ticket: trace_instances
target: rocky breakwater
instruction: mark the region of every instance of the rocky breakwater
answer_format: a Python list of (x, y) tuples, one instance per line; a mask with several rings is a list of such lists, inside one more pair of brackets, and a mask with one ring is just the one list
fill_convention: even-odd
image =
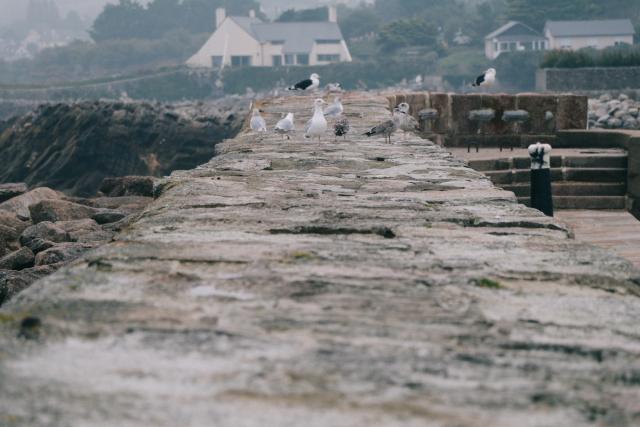
[(216, 143), (237, 134), (246, 116), (249, 102), (239, 97), (230, 97), (216, 102), (168, 104), (141, 102), (87, 102), (52, 104), (44, 105), (30, 113), (0, 124), (0, 154), (4, 158), (0, 174), (0, 182), (25, 182), (31, 187), (49, 187), (72, 195), (84, 197), (94, 195), (105, 177), (138, 175), (165, 176), (177, 169), (190, 169), (207, 161), (213, 156)]
[[(72, 426), (305, 426), (309, 427), (424, 426), (632, 426), (640, 423), (639, 273), (626, 261), (600, 249), (576, 242), (563, 224), (518, 204), (514, 194), (495, 188), (490, 180), (430, 141), (396, 135), (392, 144), (360, 136), (368, 128), (390, 116), (387, 99), (357, 92), (342, 99), (353, 128), (346, 140), (311, 142), (298, 133), (288, 140), (276, 135), (259, 136), (246, 132), (218, 146), (218, 155), (200, 168), (176, 173), (158, 185), (158, 198), (112, 243), (99, 248), (19, 294), (0, 311), (0, 425), (9, 427)], [(299, 128), (310, 117), (313, 96), (267, 100), (261, 107), (270, 126), (285, 112), (295, 112)]]
[(110, 241), (121, 231), (152, 201), (154, 183), (151, 177), (107, 178), (103, 183), (99, 196), (91, 199), (72, 198), (46, 187), (29, 190), (26, 184), (0, 184), (0, 306), (39, 279), (51, 274), (91, 250)]
[(617, 99), (613, 99), (611, 95), (606, 94), (597, 99), (590, 99), (588, 116), (589, 122), (589, 128), (614, 129), (640, 130), (640, 102), (632, 99), (628, 95), (621, 94)]

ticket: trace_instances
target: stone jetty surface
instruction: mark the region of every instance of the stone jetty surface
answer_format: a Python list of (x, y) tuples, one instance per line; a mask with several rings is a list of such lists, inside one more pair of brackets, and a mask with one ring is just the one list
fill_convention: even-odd
[[(271, 134), (263, 138), (247, 132), (218, 146), (218, 156), (195, 170), (174, 173), (159, 186), (157, 200), (114, 242), (92, 252), (70, 266), (30, 287), (0, 310), (0, 426), (132, 426), (336, 427), (379, 426), (631, 426), (640, 424), (640, 274), (629, 263), (605, 251), (576, 242), (564, 225), (516, 203), (515, 195), (495, 188), (488, 179), (428, 140), (396, 135), (392, 145), (357, 135), (389, 115), (386, 98), (354, 92), (343, 99), (353, 129), (347, 140), (310, 142), (299, 132), (288, 141)], [(299, 130), (312, 113), (312, 97), (291, 97), (266, 101), (262, 107), (271, 126), (286, 111), (296, 112)]]

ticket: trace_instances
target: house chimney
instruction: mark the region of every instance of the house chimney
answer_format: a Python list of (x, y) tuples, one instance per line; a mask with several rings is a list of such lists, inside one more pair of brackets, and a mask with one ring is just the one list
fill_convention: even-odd
[(254, 9), (251, 9), (249, 12), (249, 17), (252, 18), (256, 18), (256, 13)]
[(338, 21), (337, 7), (334, 5), (330, 5), (332, 6), (328, 6), (328, 21), (330, 22), (337, 23)]
[(224, 8), (217, 8), (216, 11), (216, 28), (219, 28), (226, 17), (226, 9)]

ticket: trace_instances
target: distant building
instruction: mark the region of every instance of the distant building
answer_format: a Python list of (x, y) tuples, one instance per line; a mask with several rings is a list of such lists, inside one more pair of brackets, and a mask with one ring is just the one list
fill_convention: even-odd
[(524, 24), (516, 21), (511, 21), (485, 37), (485, 54), (487, 58), (494, 60), (501, 54), (506, 52), (547, 50), (548, 46), (548, 42), (544, 35)]
[(200, 50), (187, 61), (187, 65), (194, 67), (219, 68), (229, 66), (234, 67), (247, 66), (316, 65), (322, 65), (340, 62), (351, 62), (352, 58), (337, 21), (337, 11), (335, 7), (329, 7), (329, 18), (328, 22), (318, 22), (266, 23), (257, 18), (252, 10), (249, 17), (231, 16), (227, 17), (225, 9), (217, 9), (216, 14), (216, 30)]
[(632, 22), (628, 19), (622, 19), (620, 20), (602, 20), (580, 21), (548, 21), (545, 27), (544, 33), (549, 42), (550, 48), (555, 49), (576, 50), (589, 47), (598, 49), (625, 44), (633, 45), (635, 32)]

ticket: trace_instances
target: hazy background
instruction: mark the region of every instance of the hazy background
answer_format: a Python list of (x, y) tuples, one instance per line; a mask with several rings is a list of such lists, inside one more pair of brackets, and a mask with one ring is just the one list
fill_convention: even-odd
[[(175, 100), (214, 97), (272, 90), (319, 70), (326, 80), (340, 81), (346, 88), (385, 88), (423, 82), (423, 90), (464, 90), (478, 73), (489, 67), (500, 69), (500, 91), (534, 91), (536, 70), (545, 62), (548, 52), (519, 52), (502, 55), (494, 61), (484, 56), (484, 37), (510, 20), (521, 21), (542, 32), (546, 20), (630, 18), (640, 33), (640, 0), (257, 0), (0, 0), (0, 99), (63, 99), (129, 96), (134, 98)], [(197, 51), (214, 31), (215, 8), (225, 6), (229, 15), (248, 16), (250, 10), (257, 10), (261, 19), (284, 21), (319, 21), (328, 19), (325, 5), (338, 3), (339, 23), (353, 57), (354, 62), (328, 65), (313, 71), (305, 67), (238, 67), (221, 70), (190, 70), (184, 62)], [(606, 58), (600, 60), (595, 52), (581, 52), (553, 61), (576, 66), (581, 64), (616, 65), (640, 65), (640, 49), (636, 46), (616, 49)]]

